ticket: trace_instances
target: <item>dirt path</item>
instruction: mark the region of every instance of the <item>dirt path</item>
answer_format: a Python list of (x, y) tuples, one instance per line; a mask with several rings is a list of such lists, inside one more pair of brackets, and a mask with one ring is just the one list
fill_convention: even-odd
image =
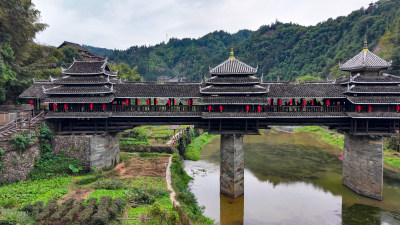
[(168, 165), (166, 171), (166, 177), (167, 187), (170, 192), (170, 199), (172, 202), (174, 206), (180, 206), (179, 202), (175, 199), (176, 194), (172, 186), (172, 182), (171, 175), (170, 167), (172, 158), (172, 155), (169, 159)]
[(155, 158), (151, 157), (146, 157), (144, 158), (132, 158), (128, 166), (123, 165), (119, 164), (115, 169), (119, 174), (119, 178), (125, 179), (126, 178), (149, 177), (165, 177), (166, 171), (167, 166), (169, 161), (169, 157), (159, 157)]
[(68, 193), (60, 199), (57, 201), (59, 205), (60, 204), (66, 201), (67, 199), (72, 198), (76, 200), (85, 199), (95, 190), (92, 188), (76, 188), (78, 189), (73, 189), (68, 192), (70, 193)]

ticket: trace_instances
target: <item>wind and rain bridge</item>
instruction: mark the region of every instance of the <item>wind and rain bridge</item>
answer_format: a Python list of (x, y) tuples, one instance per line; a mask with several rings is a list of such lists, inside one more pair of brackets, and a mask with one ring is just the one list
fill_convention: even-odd
[(380, 72), (390, 67), (391, 63), (379, 58), (365, 47), (359, 54), (340, 66), (341, 70), (348, 71), (349, 75), (332, 81), (303, 83), (297, 82), (266, 82), (256, 76), (258, 69), (245, 64), (234, 57), (233, 51), (228, 59), (210, 70), (209, 78), (204, 77), (202, 83), (177, 83), (125, 82), (116, 78), (117, 73), (109, 68), (107, 60), (97, 61), (74, 61), (72, 65), (62, 71), (65, 76), (45, 81), (35, 81), (33, 85), (21, 94), (19, 98), (27, 98), (34, 102), (35, 111), (39, 112), (40, 104), (47, 103), (49, 108), (45, 116), (46, 120), (57, 134), (53, 142), (53, 148), (65, 148), (78, 145), (87, 149), (87, 156), (90, 166), (107, 167), (119, 160), (119, 132), (141, 125), (190, 124), (214, 134), (221, 134), (221, 146), (220, 189), (222, 193), (234, 198), (244, 194), (244, 166), (243, 135), (259, 135), (259, 129), (267, 129), (275, 125), (323, 125), (345, 134), (343, 169), (343, 184), (359, 194), (380, 200), (382, 199), (383, 170), (383, 156), (382, 137), (398, 135), (400, 126), (400, 77)]

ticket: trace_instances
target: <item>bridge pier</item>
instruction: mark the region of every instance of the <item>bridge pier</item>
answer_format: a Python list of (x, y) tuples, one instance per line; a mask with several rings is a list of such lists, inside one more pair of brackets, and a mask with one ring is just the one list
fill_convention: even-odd
[(375, 137), (366, 135), (358, 136), (346, 133), (345, 135), (343, 165), (343, 184), (358, 194), (382, 201), (383, 173), (383, 146), (382, 137)]
[(232, 198), (236, 198), (240, 196), (244, 193), (244, 162), (243, 139), (243, 134), (221, 134), (220, 152), (221, 156), (220, 167), (220, 192)]

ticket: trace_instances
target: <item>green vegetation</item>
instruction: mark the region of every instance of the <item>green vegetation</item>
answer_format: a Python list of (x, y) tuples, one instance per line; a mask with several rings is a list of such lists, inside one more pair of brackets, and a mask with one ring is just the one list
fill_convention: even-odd
[(22, 207), (27, 204), (32, 204), (36, 202), (41, 201), (46, 202), (52, 199), (57, 199), (61, 197), (68, 192), (68, 187), (71, 182), (71, 177), (56, 177), (56, 178), (26, 182), (25, 181), (3, 186), (0, 187), (0, 207), (8, 208), (15, 207)]
[(19, 224), (23, 225), (28, 224), (32, 224), (35, 222), (34, 221), (27, 213), (20, 211), (12, 209), (8, 209), (0, 208), (0, 224)]
[(16, 149), (21, 152), (25, 150), (28, 146), (34, 142), (30, 134), (31, 133), (21, 133), (23, 134), (18, 134), (11, 138), (13, 139), (10, 140), (10, 144), (12, 148)]
[(196, 138), (188, 145), (186, 150), (185, 157), (187, 159), (196, 161), (199, 159), (201, 150), (204, 145), (210, 142), (213, 138), (217, 137), (217, 135), (210, 135), (206, 133), (204, 133)]
[(172, 185), (177, 195), (176, 194), (177, 199), (180, 203), (183, 211), (190, 219), (193, 223), (208, 224), (212, 224), (213, 221), (206, 217), (202, 215), (203, 211), (203, 208), (198, 206), (194, 194), (190, 192), (188, 184), (192, 178), (185, 172), (182, 165), (180, 155), (174, 154), (172, 158), (171, 168)]
[(306, 132), (312, 132), (321, 135), (321, 140), (333, 146), (335, 146), (341, 149), (343, 149), (344, 143), (344, 136), (341, 134), (334, 131), (329, 130), (319, 126), (302, 126), (304, 127), (300, 127), (293, 129), (297, 132), (305, 131)]
[(30, 173), (31, 180), (35, 180), (48, 178), (56, 176), (67, 176), (71, 174), (77, 174), (83, 170), (82, 161), (69, 158), (63, 156), (57, 155), (53, 152), (50, 145), (51, 137), (54, 135), (46, 124), (39, 127), (37, 131), (39, 137), (40, 137), (39, 142), (41, 153), (41, 158), (35, 162), (35, 167)]
[(2, 161), (2, 157), (5, 153), (4, 149), (2, 148), (0, 148), (0, 175), (3, 171), (3, 167), (1, 166), (3, 166)]
[(395, 166), (400, 168), (400, 158), (394, 158), (384, 157), (384, 162), (388, 163), (390, 165)]

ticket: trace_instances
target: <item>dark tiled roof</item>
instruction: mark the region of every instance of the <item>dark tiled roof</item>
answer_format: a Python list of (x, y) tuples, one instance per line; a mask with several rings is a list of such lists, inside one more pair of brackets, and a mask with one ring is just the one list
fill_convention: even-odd
[(115, 92), (114, 96), (117, 98), (122, 98), (129, 97), (133, 98), (138, 97), (167, 97), (196, 98), (201, 97), (200, 90), (199, 92), (200, 84), (198, 83), (168, 83), (164, 84), (156, 83), (148, 83), (150, 82), (142, 83), (137, 83), (133, 82), (129, 83), (118, 84), (114, 85)]
[(68, 69), (64, 70), (63, 69), (63, 73), (68, 74), (100, 74), (105, 73), (105, 67), (107, 63), (107, 61), (74, 61), (74, 62)]
[(220, 77), (222, 76), (215, 76), (211, 78), (206, 80), (206, 83), (209, 84), (244, 84), (249, 83), (254, 84), (258, 84), (261, 82), (260, 78), (257, 78), (253, 76), (229, 76), (231, 77), (226, 76)]
[(55, 84), (94, 84), (109, 83), (109, 79), (105, 76), (66, 76), (53, 80), (54, 85)]
[(59, 118), (106, 118), (110, 117), (111, 113), (112, 112), (57, 112), (51, 111), (46, 114), (46, 119)]
[(43, 87), (46, 88), (50, 88), (54, 86), (55, 85), (50, 83), (52, 82), (35, 82), (35, 83), (23, 92), (19, 97), (22, 98), (38, 98), (42, 99), (46, 97), (47, 96), (43, 91)]
[(87, 94), (106, 93), (110, 93), (114, 90), (113, 89), (112, 85), (63, 85), (60, 85), (56, 86), (51, 87), (53, 88), (46, 89), (45, 88), (44, 93), (49, 94)]
[(268, 91), (268, 87), (269, 86), (265, 87), (259, 85), (245, 86), (241, 86), (235, 85), (237, 86), (232, 85), (226, 86), (219, 86), (211, 85), (201, 89), (201, 93), (210, 94), (216, 93), (217, 94), (231, 93), (244, 94), (251, 94), (255, 93), (256, 94), (263, 93), (267, 93)]
[(394, 93), (400, 93), (400, 86), (396, 85), (389, 86), (375, 85), (353, 85), (345, 92), (350, 93), (387, 93), (385, 94)]
[(347, 77), (342, 78), (339, 80), (337, 80), (337, 83), (347, 84), (348, 83), (355, 83), (368, 84), (368, 83), (372, 84), (376, 84), (383, 83), (383, 84), (388, 83), (396, 83), (400, 84), (400, 77), (395, 75), (387, 74), (381, 74), (383, 75), (373, 76), (368, 76), (358, 75), (354, 76), (350, 79)]
[(80, 51), (88, 52), (89, 50), (83, 47), (79, 44), (66, 41), (65, 41), (57, 48), (60, 48), (64, 46), (70, 46), (75, 48)]
[(243, 74), (253, 74), (257, 73), (257, 68), (254, 68), (234, 58), (230, 58), (228, 59), (217, 66), (211, 69), (210, 70), (210, 74), (220, 75), (224, 75)]
[(218, 96), (207, 96), (202, 98), (203, 103), (206, 104), (253, 104), (262, 105), (267, 103), (267, 98), (264, 94), (264, 96)]
[[(289, 98), (293, 97), (302, 98), (343, 98), (347, 97), (342, 93), (348, 88), (337, 84), (331, 83), (270, 83), (270, 88), (267, 96), (271, 98)], [(262, 84), (263, 86), (268, 84)]]
[(394, 112), (371, 112), (361, 113), (353, 112), (349, 112), (348, 115), (353, 118), (383, 118), (381, 119), (396, 118), (396, 119), (400, 118), (400, 113)]
[(48, 96), (44, 101), (44, 102), (55, 103), (109, 103), (113, 101), (114, 97), (113, 95), (101, 96), (63, 96), (57, 95), (55, 96)]
[(347, 97), (349, 101), (355, 104), (400, 104), (400, 96), (349, 96)]
[(112, 76), (116, 76), (117, 74), (117, 72), (106, 70), (103, 72), (107, 75)]
[(379, 57), (373, 53), (367, 50), (364, 50), (358, 54), (348, 61), (340, 66), (340, 69), (344, 71), (356, 71), (368, 69), (375, 69), (377, 70), (381, 69), (385, 69), (391, 66), (391, 63), (384, 60)]
[(203, 118), (215, 118), (213, 119), (222, 118), (344, 118), (349, 116), (344, 112), (264, 112), (258, 113), (238, 112), (203, 112), (202, 117)]
[(112, 117), (201, 117), (201, 113), (203, 112), (113, 112), (111, 116)]

